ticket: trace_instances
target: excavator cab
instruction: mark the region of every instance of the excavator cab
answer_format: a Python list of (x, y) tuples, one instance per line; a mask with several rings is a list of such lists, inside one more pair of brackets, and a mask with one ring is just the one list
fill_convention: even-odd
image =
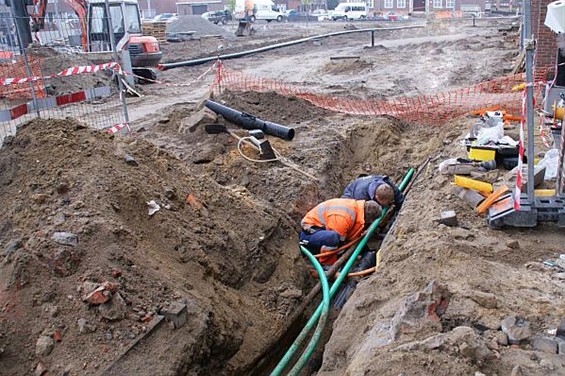
[[(128, 50), (134, 73), (146, 78), (155, 79), (157, 75), (152, 68), (157, 67), (162, 57), (158, 42), (155, 37), (142, 35), (138, 0), (109, 0), (109, 16), (106, 10), (105, 0), (66, 0), (78, 17), (81, 30), (81, 44), (84, 52), (104, 52), (112, 50), (110, 32), (114, 34), (117, 51)], [(32, 41), (32, 30), (36, 32), (44, 28), (48, 0), (4, 0), (8, 6), (13, 6), (16, 17), (16, 22), (21, 33), (22, 48), (26, 48)], [(33, 5), (33, 12), (29, 13), (27, 7)], [(111, 20), (112, 30), (110, 29), (108, 20)]]
[[(157, 66), (162, 57), (157, 40), (151, 36), (142, 36), (141, 27), (141, 23), (138, 4), (136, 0), (111, 0), (109, 3), (109, 17), (106, 13), (106, 9), (104, 0), (88, 0), (87, 16), (86, 19), (88, 20), (87, 31), (83, 37), (82, 42), (83, 46), (87, 52), (99, 52), (111, 50), (109, 24), (108, 19), (110, 19), (115, 40), (118, 46), (129, 51), (132, 65), (134, 69), (141, 75), (146, 76), (141, 70), (135, 68), (148, 68)], [(128, 40), (123, 40), (126, 35)]]

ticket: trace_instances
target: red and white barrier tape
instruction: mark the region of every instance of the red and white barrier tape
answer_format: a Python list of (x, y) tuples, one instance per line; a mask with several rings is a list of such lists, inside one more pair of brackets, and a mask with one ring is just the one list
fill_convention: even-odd
[(117, 124), (105, 130), (108, 133), (112, 134), (116, 133), (125, 128), (128, 130), (128, 133), (132, 131), (131, 130), (130, 127), (128, 123), (123, 123), (121, 124)]
[(39, 98), (19, 105), (7, 110), (0, 110), (0, 122), (4, 122), (14, 120), (20, 117), (38, 110), (46, 110), (66, 105), (109, 96), (112, 92), (111, 88), (107, 86), (103, 87), (92, 88), (78, 92), (76, 92), (43, 98)]
[(539, 124), (540, 137), (545, 147), (549, 149), (551, 147), (547, 139), (547, 137), (545, 131), (546, 128), (545, 123), (545, 118), (546, 118), (544, 114), (540, 114), (540, 126)]
[(0, 78), (0, 85), (3, 86), (19, 84), (55, 78), (56, 77), (63, 77), (83, 74), (88, 73), (93, 73), (97, 72), (101, 70), (110, 69), (120, 69), (118, 63), (114, 62), (88, 66), (82, 66), (72, 67), (64, 70), (55, 74), (46, 76), (37, 76), (18, 78)]
[(515, 192), (514, 205), (514, 210), (518, 211), (520, 207), (521, 191), (522, 184), (523, 178), (523, 169), (524, 147), (524, 124), (526, 116), (526, 93), (527, 89), (524, 87), (522, 102), (522, 114), (520, 122), (519, 136), (518, 151), (518, 156), (517, 175)]

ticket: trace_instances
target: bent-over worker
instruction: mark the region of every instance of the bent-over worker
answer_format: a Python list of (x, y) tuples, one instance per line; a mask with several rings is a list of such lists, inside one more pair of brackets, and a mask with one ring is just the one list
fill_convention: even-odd
[[(321, 203), (309, 211), (301, 221), (302, 230), (299, 236), (300, 242), (303, 245), (314, 254), (330, 251), (336, 249), (342, 243), (347, 242), (359, 237), (365, 227), (369, 225), (382, 214), (382, 208), (378, 203), (372, 200), (358, 200), (342, 198), (328, 200)], [(330, 261), (321, 263), (334, 263), (336, 258), (335, 257)]]
[(368, 176), (360, 177), (354, 180), (347, 185), (341, 198), (351, 198), (359, 200), (375, 200), (380, 206), (389, 206), (394, 203), (397, 211), (400, 210), (404, 200), (404, 196), (400, 190), (392, 182), (388, 176), (384, 175), (370, 175)]

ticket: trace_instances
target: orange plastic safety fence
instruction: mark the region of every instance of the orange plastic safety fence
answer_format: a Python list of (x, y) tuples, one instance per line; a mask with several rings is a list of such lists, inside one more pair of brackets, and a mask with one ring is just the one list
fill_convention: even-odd
[[(273, 91), (286, 96), (294, 96), (306, 100), (319, 107), (338, 112), (359, 115), (378, 116), (389, 115), (408, 122), (426, 125), (436, 125), (445, 123), (454, 118), (490, 109), (504, 109), (508, 114), (521, 115), (522, 88), (518, 85), (522, 85), (525, 79), (523, 73), (499, 78), (472, 86), (438, 93), (412, 97), (395, 97), (387, 100), (350, 98), (338, 97), (310, 92), (298, 87), (275, 80), (257, 77), (227, 68), (223, 66), (220, 75), (217, 79), (219, 83), (215, 88), (221, 87), (233, 91), (253, 91), (260, 92)], [(536, 75), (537, 86), (546, 75), (548, 71), (538, 71)], [(536, 90), (538, 96), (541, 91)]]
[[(29, 76), (24, 63), (22, 55), (6, 60), (0, 64), (0, 72), (3, 78), (24, 78)], [(5, 98), (9, 100), (28, 100), (32, 98), (32, 90), (31, 85), (28, 81), (27, 83), (0, 86), (0, 99)], [(37, 57), (27, 56), (29, 67), (31, 72), (31, 76), (41, 76), (41, 68), (43, 60)], [(37, 98), (41, 98), (45, 97), (44, 86), (42, 80), (33, 82), (33, 87)]]

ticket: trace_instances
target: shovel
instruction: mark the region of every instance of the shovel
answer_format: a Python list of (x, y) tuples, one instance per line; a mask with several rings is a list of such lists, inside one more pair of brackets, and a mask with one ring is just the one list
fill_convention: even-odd
[[(210, 134), (214, 134), (227, 133), (231, 136), (238, 140), (242, 140), (242, 142), (255, 148), (261, 153), (270, 158), (275, 156), (271, 146), (268, 144), (268, 140), (258, 140), (254, 137), (250, 137), (251, 140), (256, 142), (252, 142), (248, 139), (243, 139), (233, 132), (228, 129), (222, 124), (206, 124), (205, 129), (206, 133)], [(278, 158), (279, 162), (316, 181), (320, 181), (318, 178), (302, 170), (284, 158)], [(273, 153), (272, 155), (269, 153)]]
[(259, 141), (256, 137), (252, 136), (243, 139), (233, 132), (228, 129), (222, 124), (205, 124), (205, 131), (209, 134), (214, 134), (227, 133), (231, 136), (240, 141), (248, 145), (253, 147), (259, 151), (262, 159), (276, 159), (276, 156), (268, 140), (264, 139)]
[[(240, 137), (236, 134), (225, 127), (225, 125), (221, 124), (207, 124), (206, 123), (205, 128), (206, 133), (211, 134), (217, 134), (226, 133), (233, 137), (239, 141), (243, 138)], [(245, 139), (241, 142), (245, 143), (250, 146), (257, 148), (254, 144), (246, 139)]]

